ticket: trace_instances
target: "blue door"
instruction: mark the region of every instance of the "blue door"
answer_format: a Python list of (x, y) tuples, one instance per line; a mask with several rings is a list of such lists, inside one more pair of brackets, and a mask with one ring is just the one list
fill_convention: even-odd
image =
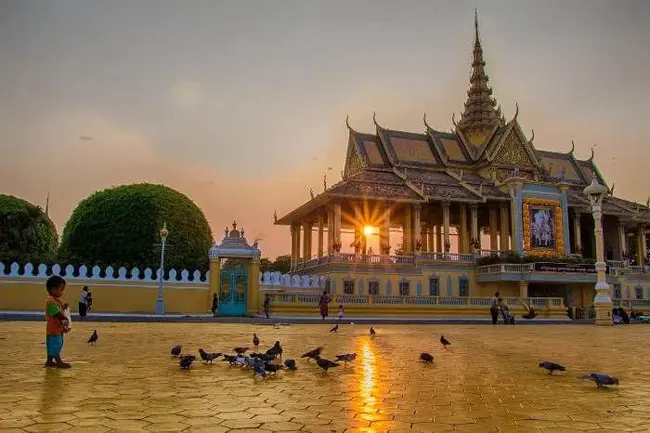
[(248, 276), (248, 268), (245, 267), (230, 269), (222, 269), (220, 275), (219, 312), (223, 316), (245, 316), (247, 313), (247, 298)]

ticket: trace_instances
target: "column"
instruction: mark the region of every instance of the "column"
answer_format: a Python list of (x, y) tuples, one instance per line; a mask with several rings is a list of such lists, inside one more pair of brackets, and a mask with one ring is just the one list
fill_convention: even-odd
[(324, 230), (324, 223), (323, 216), (319, 214), (317, 223), (318, 225), (318, 235), (317, 254), (319, 259), (323, 257), (323, 252)]
[(645, 266), (646, 242), (645, 231), (645, 227), (643, 224), (639, 224), (638, 228), (637, 237), (637, 258), (638, 266)]
[(333, 237), (335, 242), (341, 244), (341, 205), (338, 203), (334, 205), (333, 215), (334, 219), (333, 224), (334, 232)]
[(291, 260), (290, 269), (292, 270), (296, 268), (296, 262), (297, 264), (296, 257), (296, 226), (292, 224), (290, 227), (291, 239)]
[(460, 216), (459, 239), (459, 253), (467, 253), (469, 250), (469, 240), (467, 234), (467, 206), (463, 202), (460, 206)]
[(581, 214), (578, 210), (574, 210), (573, 214), (574, 242), (574, 252), (577, 254), (582, 254), (581, 231), (581, 227), (580, 218)]
[(334, 236), (334, 213), (333, 209), (328, 209), (327, 217), (328, 231), (328, 246), (327, 244), (328, 251), (328, 255), (332, 254), (334, 250), (333, 246), (335, 241)]
[(413, 204), (413, 218), (414, 222), (413, 233), (413, 237), (414, 241), (413, 242), (414, 252), (417, 248), (417, 243), (419, 239), (420, 242), (420, 252), (422, 248), (423, 239), (422, 241), (421, 215), (421, 204)]
[(359, 206), (355, 206), (354, 211), (355, 216), (354, 221), (354, 250), (355, 254), (361, 253), (362, 243), (362, 237), (364, 236), (363, 231), (363, 225), (362, 221), (363, 221), (361, 209)]
[(508, 207), (504, 206), (500, 206), (500, 221), (501, 225), (500, 232), (500, 250), (505, 251), (509, 250), (509, 232)]
[(402, 247), (405, 253), (413, 253), (413, 247), (412, 238), (413, 240), (412, 231), (412, 210), (410, 206), (406, 206), (404, 210), (403, 235), (403, 245)]
[(303, 248), (303, 260), (306, 261), (310, 260), (312, 256), (312, 231), (313, 225), (310, 223), (304, 223), (303, 226), (304, 235)]
[(490, 241), (490, 248), (492, 251), (496, 251), (499, 249), (497, 245), (497, 208), (489, 208), (489, 219)]
[(436, 252), (440, 253), (443, 251), (442, 238), (442, 228), (440, 225), (436, 225), (435, 230), (436, 231), (435, 236), (436, 247), (435, 250)]
[[(471, 237), (474, 243), (475, 242), (479, 240), (478, 221), (478, 206), (476, 205), (471, 205), (470, 207), (471, 229)], [(471, 248), (474, 249), (474, 247)]]
[(434, 234), (435, 228), (434, 223), (430, 222), (428, 223), (427, 240), (428, 252), (434, 252)]
[(619, 220), (618, 227), (619, 248), (620, 250), (620, 260), (624, 260), (624, 256), (627, 254), (628, 247), (627, 249), (627, 239), (625, 227)]
[(451, 203), (447, 202), (442, 203), (443, 215), (444, 244), (443, 247), (445, 252), (448, 252), (451, 244), (450, 243), (450, 204)]
[(296, 264), (300, 263), (301, 257), (301, 249), (300, 251), (301, 243), (301, 227), (298, 223), (295, 228), (296, 238)]
[(520, 298), (527, 298), (528, 296), (528, 281), (520, 281), (519, 284), (519, 289), (520, 293), (519, 294)]
[(380, 230), (380, 249), (379, 254), (385, 255), (389, 255), (391, 253), (388, 249), (390, 246), (390, 226), (391, 212), (390, 208), (386, 208), (384, 212), (384, 220), (382, 226)]

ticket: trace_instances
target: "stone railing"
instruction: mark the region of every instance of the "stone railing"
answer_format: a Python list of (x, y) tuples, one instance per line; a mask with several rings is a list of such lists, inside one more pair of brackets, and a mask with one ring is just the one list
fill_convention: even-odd
[(516, 264), (496, 264), (492, 265), (480, 266), (476, 268), (476, 275), (484, 275), (498, 273), (528, 273), (534, 271), (534, 263)]
[(383, 255), (369, 255), (350, 253), (337, 253), (315, 258), (305, 261), (299, 261), (296, 267), (296, 270), (311, 268), (322, 264), (335, 263), (351, 263), (373, 265), (412, 265), (416, 262), (414, 256), (405, 256), (395, 255), (391, 256)]
[(452, 253), (448, 252), (422, 252), (419, 257), (420, 260), (433, 261), (447, 261), (474, 263), (477, 259), (477, 255), (473, 254)]
[(325, 277), (320, 276), (296, 275), (282, 274), (279, 272), (270, 272), (266, 272), (260, 273), (260, 289), (265, 290), (303, 289), (314, 290), (321, 291), (325, 286)]
[[(123, 281), (128, 282), (155, 282), (159, 280), (160, 269), (145, 268), (143, 272), (136, 267), (128, 270), (124, 267), (117, 268), (117, 276), (114, 268), (110, 266), (103, 268), (96, 266), (89, 269), (85, 264), (78, 267), (71, 265), (63, 267), (57, 264), (50, 266), (43, 264), (35, 265), (28, 263), (21, 267), (18, 263), (13, 263), (7, 267), (4, 263), (0, 262), (0, 277), (23, 278), (46, 278), (52, 275), (59, 275), (67, 279)], [(196, 270), (191, 273), (187, 270), (179, 271), (172, 269), (167, 271), (163, 281), (167, 282), (190, 283), (207, 283), (209, 273)]]
[[(482, 307), (489, 308), (492, 298), (486, 297), (460, 297), (426, 296), (352, 295), (339, 295), (334, 298), (337, 303), (342, 303), (346, 305), (397, 305), (420, 306), (432, 306), (473, 307)], [(563, 298), (521, 298), (512, 297), (503, 299), (508, 306), (514, 307), (518, 307), (522, 306), (522, 299), (527, 305), (531, 305), (537, 309), (563, 309)], [(310, 304), (316, 306), (320, 299), (320, 294), (295, 294), (283, 293), (281, 294), (272, 294), (272, 302), (278, 304)]]
[(633, 309), (637, 310), (650, 308), (650, 299), (612, 299), (612, 303), (614, 307), (622, 307), (625, 309)]

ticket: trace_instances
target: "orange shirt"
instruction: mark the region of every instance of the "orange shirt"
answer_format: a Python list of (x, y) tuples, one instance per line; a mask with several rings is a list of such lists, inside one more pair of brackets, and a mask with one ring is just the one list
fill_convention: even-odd
[(57, 335), (63, 335), (65, 332), (62, 319), (55, 316), (59, 313), (63, 313), (63, 306), (62, 302), (58, 299), (48, 295), (46, 298), (46, 306), (45, 310), (46, 316), (46, 335), (56, 336)]

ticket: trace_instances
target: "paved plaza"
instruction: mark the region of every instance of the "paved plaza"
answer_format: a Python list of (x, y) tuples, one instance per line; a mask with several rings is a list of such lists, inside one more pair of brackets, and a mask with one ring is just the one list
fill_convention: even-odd
[[(370, 339), (367, 326), (343, 324), (338, 334), (329, 334), (330, 325), (295, 325), (278, 327), (246, 324), (182, 323), (76, 323), (65, 341), (64, 358), (74, 364), (71, 370), (44, 369), (44, 324), (31, 322), (0, 322), (0, 431), (5, 432), (195, 432), (295, 431), (314, 432), (500, 432), (650, 432), (650, 348), (647, 335), (650, 328), (642, 325), (604, 328), (574, 325), (509, 326), (471, 325), (378, 325), (378, 337)], [(252, 373), (219, 362), (212, 366), (196, 362), (190, 371), (182, 371), (168, 353), (174, 344), (183, 344), (183, 352), (196, 353), (199, 346), (209, 351), (231, 350), (234, 346), (251, 345), (252, 332), (259, 334), (264, 350), (280, 339), (286, 357), (296, 358), (316, 346), (325, 346), (322, 357), (333, 358), (336, 353), (357, 352), (356, 361), (323, 374), (313, 363), (298, 359), (298, 371), (280, 371), (276, 377), (254, 378)], [(620, 377), (620, 388), (602, 389), (577, 379), (578, 374), (591, 371), (604, 372)], [(569, 371), (549, 376), (536, 365), (545, 359), (563, 363)], [(435, 355), (434, 365), (419, 364), (418, 357), (423, 350)], [(94, 328), (101, 335), (95, 348), (85, 343)], [(444, 351), (439, 342), (441, 332), (452, 342), (452, 348)]]

